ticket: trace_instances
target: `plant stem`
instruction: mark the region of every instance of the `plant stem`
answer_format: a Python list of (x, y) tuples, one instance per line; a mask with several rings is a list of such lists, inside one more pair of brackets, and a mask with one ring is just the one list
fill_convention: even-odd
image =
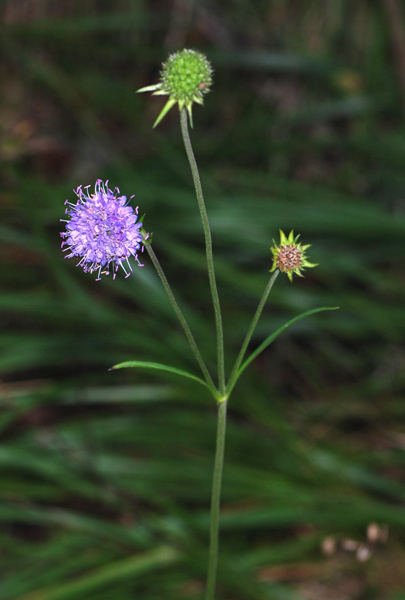
[(229, 379), (226, 390), (228, 398), (236, 382), (238, 369), (241, 365), (248, 346), (257, 324), (273, 285), (280, 271), (276, 270), (272, 275), (264, 290), (257, 309), (243, 343), (240, 351), (236, 360)]
[(209, 387), (215, 398), (218, 398), (218, 392), (216, 389), (210, 374), (202, 357), (189, 326), (175, 298), (169, 283), (161, 266), (151, 245), (146, 243), (145, 247), (159, 276), (177, 317), (178, 317), (194, 355), (199, 363), (201, 370)]
[(205, 205), (199, 172), (192, 147), (188, 129), (188, 121), (187, 112), (184, 107), (180, 112), (180, 120), (183, 139), (193, 178), (198, 203), (204, 231), (208, 272), (210, 286), (214, 309), (217, 339), (218, 378), (219, 382), (219, 391), (224, 397), (225, 391), (224, 347), (222, 319), (219, 299), (216, 282), (213, 258), (211, 232), (207, 213)]
[(206, 600), (214, 600), (218, 557), (219, 524), (220, 502), (221, 488), (224, 457), (227, 407), (227, 400), (218, 402), (218, 415), (217, 430), (216, 449), (212, 489), (211, 500), (210, 535), (210, 541), (206, 593)]

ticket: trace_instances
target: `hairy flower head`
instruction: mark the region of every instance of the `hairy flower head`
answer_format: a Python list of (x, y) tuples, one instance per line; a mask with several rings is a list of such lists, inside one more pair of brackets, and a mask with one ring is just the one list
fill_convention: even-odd
[(310, 244), (304, 245), (298, 242), (299, 235), (295, 237), (292, 230), (287, 238), (281, 229), (280, 232), (280, 243), (279, 247), (273, 240), (274, 244), (270, 249), (273, 255), (273, 264), (270, 273), (278, 269), (282, 272), (286, 272), (289, 279), (292, 283), (294, 273), (303, 278), (301, 271), (308, 267), (311, 268), (317, 266), (316, 264), (308, 262), (305, 252), (311, 245)]
[(132, 267), (128, 259), (132, 256), (139, 266), (143, 266), (140, 262), (137, 254), (139, 249), (143, 248), (143, 241), (149, 236), (142, 229), (142, 222), (138, 222), (138, 209), (134, 209), (128, 205), (126, 196), (121, 195), (117, 187), (113, 191), (108, 187), (108, 183), (97, 179), (93, 193), (89, 191), (90, 185), (84, 188), (80, 186), (74, 191), (78, 198), (76, 204), (66, 200), (67, 207), (65, 211), (69, 218), (60, 220), (66, 223), (65, 231), (60, 234), (63, 239), (61, 247), (67, 246), (63, 251), (68, 253), (64, 258), (80, 257), (77, 265), (83, 268), (84, 272), (97, 273), (97, 281), (101, 279), (101, 275), (108, 275), (112, 271), (114, 280), (120, 266), (127, 277), (132, 273)]
[(205, 55), (197, 51), (189, 49), (184, 49), (171, 54), (163, 66), (160, 75), (160, 83), (139, 89), (138, 92), (154, 91), (154, 95), (169, 95), (168, 100), (155, 122), (154, 127), (159, 123), (173, 106), (177, 103), (180, 111), (185, 107), (189, 114), (191, 126), (192, 126), (192, 106), (194, 102), (203, 105), (203, 96), (210, 91), (210, 87), (212, 83), (212, 67)]

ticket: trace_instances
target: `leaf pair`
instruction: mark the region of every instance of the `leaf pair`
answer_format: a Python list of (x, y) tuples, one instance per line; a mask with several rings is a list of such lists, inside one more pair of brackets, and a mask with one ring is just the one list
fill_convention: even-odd
[[(313, 314), (324, 311), (335, 310), (340, 307), (321, 307), (306, 311), (289, 320), (266, 338), (258, 347), (243, 363), (236, 372), (234, 377), (228, 384), (226, 391), (226, 397), (228, 399), (237, 381), (243, 372), (256, 357), (260, 354), (286, 329), (295, 323)], [(139, 368), (154, 369), (169, 372), (196, 381), (209, 389), (211, 389), (204, 380), (186, 371), (164, 364), (152, 362), (135, 360), (120, 363), (112, 367), (110, 370), (117, 370), (123, 368)], [(216, 399), (221, 400), (219, 396)]]

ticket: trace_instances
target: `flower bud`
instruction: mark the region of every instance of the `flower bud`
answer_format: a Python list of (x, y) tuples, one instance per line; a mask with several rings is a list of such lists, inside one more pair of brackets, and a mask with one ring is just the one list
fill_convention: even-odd
[(301, 271), (308, 267), (311, 268), (318, 265), (310, 262), (307, 259), (305, 252), (311, 245), (304, 245), (298, 243), (299, 235), (295, 237), (292, 230), (287, 238), (282, 230), (280, 230), (280, 243), (279, 247), (274, 241), (274, 246), (270, 248), (273, 255), (273, 264), (270, 273), (278, 269), (282, 272), (286, 272), (288, 277), (291, 282), (294, 273), (303, 278)]
[(192, 125), (192, 107), (193, 103), (203, 104), (203, 97), (210, 91), (210, 87), (212, 83), (212, 74), (213, 70), (205, 55), (197, 51), (189, 49), (184, 49), (171, 54), (163, 65), (159, 83), (139, 89), (138, 92), (142, 92), (153, 91), (154, 95), (169, 95), (168, 100), (155, 122), (154, 127), (159, 123), (173, 106), (177, 103), (180, 111), (185, 107), (189, 114), (191, 127)]

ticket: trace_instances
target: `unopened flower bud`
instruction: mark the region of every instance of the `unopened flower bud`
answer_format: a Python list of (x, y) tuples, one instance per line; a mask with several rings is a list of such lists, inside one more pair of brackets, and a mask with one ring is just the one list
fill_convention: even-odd
[(154, 127), (160, 122), (173, 106), (177, 103), (180, 111), (185, 107), (189, 114), (191, 126), (192, 124), (192, 107), (193, 103), (203, 104), (203, 98), (210, 90), (212, 82), (212, 74), (213, 70), (205, 55), (197, 51), (189, 49), (184, 49), (171, 54), (163, 65), (159, 83), (139, 89), (138, 92), (144, 92), (151, 91), (156, 95), (169, 95), (168, 100), (155, 122)]

